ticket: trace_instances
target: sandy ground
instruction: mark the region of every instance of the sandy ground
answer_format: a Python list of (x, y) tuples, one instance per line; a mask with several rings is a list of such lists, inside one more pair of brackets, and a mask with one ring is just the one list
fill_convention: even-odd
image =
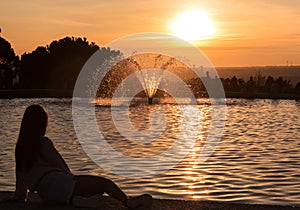
[[(227, 202), (200, 201), (171, 200), (160, 199), (155, 199), (153, 203), (152, 210), (222, 210), (253, 210), (288, 210), (300, 210), (300, 207), (288, 206), (279, 206), (261, 205), (257, 205), (239, 204)], [(25, 204), (12, 202), (9, 198), (13, 196), (13, 192), (6, 192), (0, 191), (0, 210), (18, 210), (22, 209), (35, 210), (87, 210), (90, 208), (76, 208), (71, 206), (65, 205), (51, 205), (53, 206), (43, 204), (38, 197), (35, 195), (30, 198), (29, 202)], [(107, 197), (107, 205), (106, 205), (98, 209), (105, 210), (111, 210), (109, 209), (118, 210), (126, 210), (127, 208), (123, 207), (116, 201), (111, 198)]]

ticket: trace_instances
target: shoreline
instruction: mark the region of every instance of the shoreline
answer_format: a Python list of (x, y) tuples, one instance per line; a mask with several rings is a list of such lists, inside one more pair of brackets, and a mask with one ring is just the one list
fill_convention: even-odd
[[(282, 206), (278, 205), (256, 204), (241, 204), (233, 202), (211, 201), (206, 201), (182, 200), (160, 199), (155, 198), (153, 202), (152, 210), (197, 210), (217, 210), (221, 209), (232, 210), (279, 210), (300, 210), (300, 206)], [(13, 196), (13, 192), (5, 191), (0, 191), (0, 210), (12, 210), (10, 209), (18, 210), (24, 209), (33, 210), (41, 210), (45, 209), (50, 210), (89, 210), (89, 208), (79, 208), (73, 207), (69, 205), (47, 205), (43, 204), (37, 195), (33, 195), (29, 198), (29, 202), (27, 204), (17, 203), (7, 200)], [(109, 197), (105, 197), (107, 204), (99, 209), (108, 210), (112, 209), (117, 210), (124, 210), (128, 209), (120, 205), (120, 203)]]
[(73, 91), (65, 90), (45, 89), (8, 89), (6, 90), (0, 90), (0, 99), (5, 99), (24, 98), (55, 98), (72, 97), (73, 93)]
[[(4, 99), (25, 98), (72, 98), (73, 94), (73, 91), (67, 90), (44, 89), (43, 89), (11, 89), (7, 90), (0, 90), (0, 99)], [(232, 92), (227, 91), (225, 94), (226, 98), (234, 98), (255, 99), (268, 99), (281, 100), (279, 99), (288, 100), (295, 100), (299, 101), (300, 99), (300, 94), (284, 93), (273, 94), (269, 93), (252, 93), (236, 92)], [(207, 98), (207, 96), (205, 97), (203, 98)]]

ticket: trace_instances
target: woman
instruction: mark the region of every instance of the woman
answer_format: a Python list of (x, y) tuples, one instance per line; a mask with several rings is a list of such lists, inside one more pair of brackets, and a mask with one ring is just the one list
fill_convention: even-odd
[(15, 198), (17, 201), (26, 202), (29, 192), (37, 191), (42, 200), (47, 203), (60, 203), (65, 204), (69, 203), (79, 207), (100, 207), (105, 202), (101, 196), (104, 192), (121, 202), (125, 206), (130, 208), (143, 207), (150, 207), (152, 204), (152, 196), (145, 194), (140, 196), (128, 198), (124, 192), (112, 181), (103, 177), (87, 175), (73, 175), (65, 161), (55, 148), (50, 139), (45, 136), (48, 122), (48, 117), (47, 113), (43, 107), (39, 105), (30, 105), (25, 112), (22, 121), (19, 135), (15, 150), (16, 168), (16, 183)]

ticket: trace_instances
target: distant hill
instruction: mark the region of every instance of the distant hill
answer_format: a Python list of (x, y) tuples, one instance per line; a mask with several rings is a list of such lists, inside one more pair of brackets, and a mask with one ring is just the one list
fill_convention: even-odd
[(285, 80), (290, 80), (292, 85), (295, 86), (300, 80), (300, 66), (258, 66), (256, 67), (217, 67), (216, 69), (219, 75), (219, 77), (224, 78), (233, 78), (231, 77), (235, 76), (238, 78), (243, 78), (244, 80), (248, 80), (251, 76), (256, 77), (260, 74), (262, 76), (271, 76), (275, 78), (281, 77)]

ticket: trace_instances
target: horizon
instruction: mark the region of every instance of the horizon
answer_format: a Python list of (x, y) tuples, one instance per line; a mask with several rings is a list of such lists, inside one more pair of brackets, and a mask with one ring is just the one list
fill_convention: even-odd
[[(290, 68), (300, 67), (300, 63), (295, 63), (295, 64), (291, 62), (292, 63), (286, 62), (288, 63), (283, 64), (285, 63), (273, 64), (266, 64), (248, 65), (237, 65), (219, 66), (214, 66), (214, 68), (236, 68), (254, 68), (259, 67), (257, 68), (272, 67), (276, 67), (283, 68), (285, 67)], [(14, 44), (10, 42), (7, 38), (2, 36), (5, 39), (10, 43), (13, 49), (16, 54), (16, 56), (18, 56), (21, 58), (22, 55), (27, 53), (28, 54), (32, 53), (34, 51), (39, 47), (46, 47), (53, 41), (57, 41), (64, 38), (68, 37), (81, 38), (85, 38), (87, 37), (81, 36), (83, 37), (77, 37), (70, 35), (66, 35), (66, 36), (51, 40), (49, 43), (45, 43), (44, 45), (39, 45), (35, 46), (32, 50), (26, 51), (19, 53), (17, 53), (14, 47)], [(97, 43), (87, 38), (87, 40), (90, 43), (94, 42), (94, 43), (100, 47), (106, 47), (104, 46), (98, 45)], [(0, 36), (1, 38), (1, 33), (0, 32)], [(113, 50), (117, 50), (119, 49), (115, 49)]]
[[(282, 0), (270, 2), (266, 0), (236, 3), (232, 0), (224, 2), (216, 1), (203, 2), (193, 1), (184, 4), (179, 1), (167, 1), (161, 2), (157, 1), (145, 2), (134, 1), (129, 4), (122, 1), (106, 2), (99, 2), (92, 0), (83, 2), (78, 0), (72, 1), (65, 0), (61, 2), (55, 1), (44, 1), (42, 2), (14, 0), (2, 3), (0, 10), (0, 17), (1, 36), (10, 42), (17, 55), (21, 55), (26, 52), (30, 53), (39, 46), (45, 46), (51, 42), (67, 36), (86, 37), (89, 42), (95, 42), (98, 46), (103, 46), (114, 40), (127, 35), (144, 32), (158, 32), (183, 37), (171, 28), (177, 23), (177, 31), (191, 30), (185, 36), (190, 35), (188, 41), (203, 51), (217, 68), (224, 67), (282, 66), (292, 65), (296, 66), (300, 65), (300, 27), (300, 16), (299, 12), (300, 2), (295, 0), (287, 2)], [(189, 19), (191, 25), (188, 29), (177, 20), (183, 12), (188, 12), (192, 10), (201, 10), (211, 22), (201, 22), (201, 16), (191, 16), (200, 20)], [(204, 27), (200, 32), (195, 30), (199, 24)], [(190, 37), (197, 33), (206, 35), (202, 37)]]

